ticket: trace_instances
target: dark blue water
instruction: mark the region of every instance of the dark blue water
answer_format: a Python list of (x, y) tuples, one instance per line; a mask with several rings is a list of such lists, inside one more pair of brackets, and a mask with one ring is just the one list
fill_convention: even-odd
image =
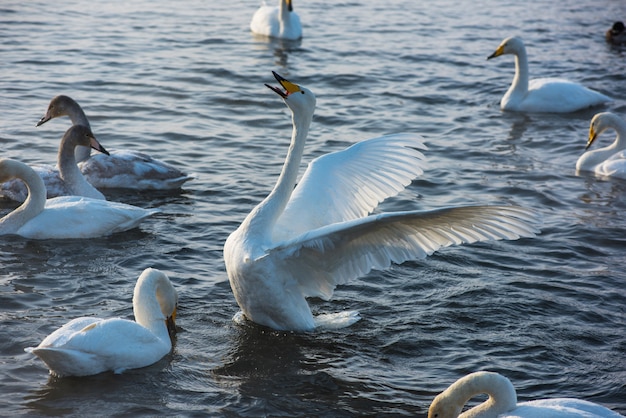
[[(497, 104), (514, 77), (512, 56), (485, 61), (505, 36), (523, 36), (528, 48), (531, 76), (560, 76), (575, 80), (617, 99), (604, 109), (626, 116), (626, 50), (605, 45), (603, 34), (617, 18), (626, 19), (626, 4), (614, 1), (556, 2), (552, 1), (463, 3), (439, 0), (424, 4), (412, 1), (295, 2), (305, 29), (301, 43), (269, 42), (252, 37), (247, 27), (258, 2), (110, 2), (102, 4), (79, 0), (62, 2), (3, 2), (0, 8), (0, 155), (34, 163), (54, 163), (57, 145), (70, 120), (60, 118), (35, 129), (52, 96), (65, 93), (81, 103), (100, 142), (107, 148), (141, 150), (197, 175), (180, 193), (110, 191), (106, 197), (144, 207), (158, 207), (163, 212), (129, 233), (85, 241), (31, 241), (9, 236), (0, 240), (0, 403), (2, 415), (48, 415), (315, 416), (396, 415), (424, 416), (433, 397), (462, 375), (478, 370), (496, 370), (512, 379), (520, 400), (565, 396), (592, 400), (626, 415), (626, 182), (575, 174), (575, 161), (583, 151), (593, 110), (564, 115), (502, 113)], [(429, 209), (454, 205), (505, 203), (533, 208), (544, 215), (542, 234), (536, 238), (449, 248), (425, 260), (409, 262), (338, 288), (331, 301), (310, 300), (315, 313), (359, 310), (363, 319), (349, 328), (305, 334), (280, 333), (231, 321), (239, 309), (231, 293), (222, 258), (223, 243), (245, 216), (271, 189), (282, 165), (290, 135), (290, 116), (282, 101), (262, 84), (273, 83), (272, 70), (316, 92), (318, 104), (303, 162), (365, 138), (402, 131), (422, 133), (428, 146), (426, 172), (401, 194), (383, 205), (384, 210)], [(149, 368), (85, 378), (52, 379), (42, 363), (23, 351), (69, 320), (77, 316), (132, 317), (131, 292), (142, 269), (152, 266), (166, 271), (179, 291), (178, 333), (172, 354)], [(614, 137), (605, 133), (598, 141), (606, 146)], [(14, 206), (3, 203), (2, 214)]]

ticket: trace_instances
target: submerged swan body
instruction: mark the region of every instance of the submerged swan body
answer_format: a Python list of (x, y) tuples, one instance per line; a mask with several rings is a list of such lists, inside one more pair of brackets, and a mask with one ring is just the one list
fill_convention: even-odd
[(284, 166), (274, 189), (245, 219), (236, 231), (229, 236), (224, 247), (225, 264), (234, 295), (245, 317), (259, 324), (279, 330), (305, 331), (314, 329), (319, 323), (313, 316), (306, 297), (330, 298), (336, 286), (363, 275), (371, 270), (388, 268), (391, 264), (424, 257), (445, 246), (494, 239), (512, 239), (534, 235), (536, 218), (532, 211), (510, 206), (485, 206), (450, 208), (427, 212), (418, 211), (370, 214), (381, 201), (401, 191), (422, 171), (420, 167), (423, 156), (419, 149), (424, 149), (419, 136), (408, 134), (389, 135), (360, 142), (342, 151), (328, 154), (312, 161), (295, 189), (299, 166), (316, 101), (313, 93), (274, 74), (286, 92), (271, 86), (283, 99), (293, 114), (293, 134)]
[[(475, 372), (459, 379), (434, 399), (429, 409), (428, 418), (535, 418), (623, 418), (623, 416), (603, 406), (579, 399), (565, 398), (548, 399), (517, 403), (516, 391), (509, 379), (497, 373), (489, 372)], [(464, 406), (472, 397), (486, 393), (490, 397), (481, 404), (462, 413)]]
[(492, 55), (486, 59), (490, 59), (507, 54), (515, 55), (515, 76), (510, 87), (501, 100), (501, 109), (513, 111), (563, 113), (571, 112), (603, 104), (612, 100), (610, 97), (570, 81), (556, 78), (542, 78), (529, 80), (528, 59), (523, 41), (517, 37), (512, 37), (504, 40)]
[(78, 196), (68, 196), (58, 197), (46, 200), (46, 190), (42, 179), (26, 164), (11, 159), (0, 159), (0, 183), (16, 177), (25, 183), (29, 193), (24, 203), (10, 213), (0, 219), (0, 235), (17, 235), (33, 239), (52, 239), (93, 238), (127, 230), (136, 227), (142, 220), (159, 211), (153, 210), (148, 210), (126, 204)]
[[(576, 166), (576, 171), (589, 171), (601, 176), (616, 177), (626, 179), (626, 121), (612, 113), (604, 112), (595, 115), (590, 122), (589, 135), (585, 153), (578, 160)], [(613, 129), (617, 132), (615, 140), (610, 146), (595, 150), (588, 150), (601, 133), (609, 129)]]
[(158, 361), (170, 352), (172, 345), (169, 332), (175, 330), (174, 324), (177, 300), (177, 293), (167, 276), (159, 270), (148, 268), (140, 275), (134, 288), (133, 305), (135, 321), (119, 318), (103, 319), (92, 317), (80, 317), (69, 322), (49, 335), (36, 347), (29, 347), (24, 350), (39, 357), (48, 367), (53, 376), (87, 376), (109, 371), (120, 373), (125, 370), (149, 366)]
[[(60, 196), (81, 196), (104, 200), (105, 196), (87, 181), (77, 166), (74, 154), (76, 148), (96, 149), (106, 158), (109, 154), (96, 139), (87, 126), (76, 125), (67, 130), (60, 142), (57, 159), (57, 168), (44, 165), (37, 165), (32, 167), (43, 180), (46, 188), (46, 196), (50, 198)], [(0, 195), (19, 202), (24, 202), (28, 194), (26, 186), (20, 180), (11, 180), (0, 185)]]
[(254, 14), (250, 24), (251, 32), (261, 35), (276, 38), (291, 40), (296, 40), (302, 38), (302, 28), (299, 17), (293, 9), (292, 0), (278, 0), (278, 6), (270, 6), (264, 3), (260, 7)]
[[(164, 190), (179, 189), (183, 183), (193, 178), (168, 164), (153, 158), (146, 154), (133, 151), (114, 151), (107, 155), (97, 154), (91, 155), (88, 147), (77, 147), (75, 155), (80, 169), (88, 182), (98, 189), (115, 188), (125, 188), (141, 190)], [(90, 126), (86, 116), (79, 104), (68, 96), (60, 95), (52, 99), (45, 114), (37, 124), (38, 126), (54, 118), (62, 116), (68, 116), (74, 125)]]

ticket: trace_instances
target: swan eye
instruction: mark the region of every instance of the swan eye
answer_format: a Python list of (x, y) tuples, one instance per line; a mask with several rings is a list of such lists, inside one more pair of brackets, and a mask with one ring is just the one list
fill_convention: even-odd
[(304, 95), (306, 93), (304, 91), (300, 91), (302, 92), (300, 93)]

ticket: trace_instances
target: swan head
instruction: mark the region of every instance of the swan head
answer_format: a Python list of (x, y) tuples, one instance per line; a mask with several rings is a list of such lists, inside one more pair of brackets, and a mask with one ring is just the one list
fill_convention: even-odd
[(450, 402), (444, 394), (445, 393), (441, 393), (434, 399), (429, 408), (428, 413), (428, 418), (457, 418), (461, 414), (463, 406), (453, 402)]
[(73, 148), (78, 145), (83, 146), (90, 147), (106, 155), (110, 155), (108, 151), (101, 145), (95, 137), (90, 128), (82, 125), (72, 125), (66, 132), (62, 140), (64, 142), (70, 143), (70, 148), (74, 149)]
[(308, 89), (291, 82), (273, 71), (272, 73), (281, 86), (282, 87), (276, 87), (266, 84), (265, 85), (282, 97), (286, 104), (294, 112), (303, 112), (312, 115), (315, 108), (316, 100), (315, 95)]
[(67, 96), (63, 95), (58, 95), (53, 98), (50, 102), (46, 112), (44, 116), (39, 121), (36, 126), (39, 126), (54, 118), (64, 116), (69, 116), (72, 111), (79, 105), (71, 98)]
[(517, 37), (510, 37), (503, 40), (494, 53), (487, 57), (488, 60), (502, 55), (508, 54), (512, 54), (517, 55), (520, 51), (526, 50), (524, 44), (521, 38)]
[(595, 114), (590, 123), (588, 140), (585, 150), (589, 149), (590, 147), (601, 133), (610, 128), (614, 128), (618, 124), (620, 123), (620, 118), (614, 114), (606, 112)]

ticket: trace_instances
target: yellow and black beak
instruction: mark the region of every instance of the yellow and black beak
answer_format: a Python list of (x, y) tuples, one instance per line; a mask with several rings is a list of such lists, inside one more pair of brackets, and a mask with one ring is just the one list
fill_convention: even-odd
[(287, 0), (288, 11), (291, 12), (293, 11), (293, 4), (292, 0)]
[(302, 91), (299, 86), (287, 80), (275, 72), (271, 71), (276, 79), (285, 90), (284, 93), (279, 87), (275, 87), (265, 83), (266, 86), (278, 94), (284, 99), (285, 99), (291, 94)]
[(586, 151), (593, 143), (596, 139), (598, 135), (598, 134), (594, 129), (593, 124), (591, 124), (589, 130), (589, 136), (587, 144), (585, 148)]
[(496, 50), (494, 53), (487, 57), (487, 60), (497, 57), (503, 54), (504, 50), (504, 46), (502, 45), (500, 45)]
[(166, 320), (166, 324), (168, 331), (170, 335), (175, 335), (176, 333), (176, 326), (175, 322), (176, 314), (177, 313), (176, 308), (175, 308), (171, 315)]

